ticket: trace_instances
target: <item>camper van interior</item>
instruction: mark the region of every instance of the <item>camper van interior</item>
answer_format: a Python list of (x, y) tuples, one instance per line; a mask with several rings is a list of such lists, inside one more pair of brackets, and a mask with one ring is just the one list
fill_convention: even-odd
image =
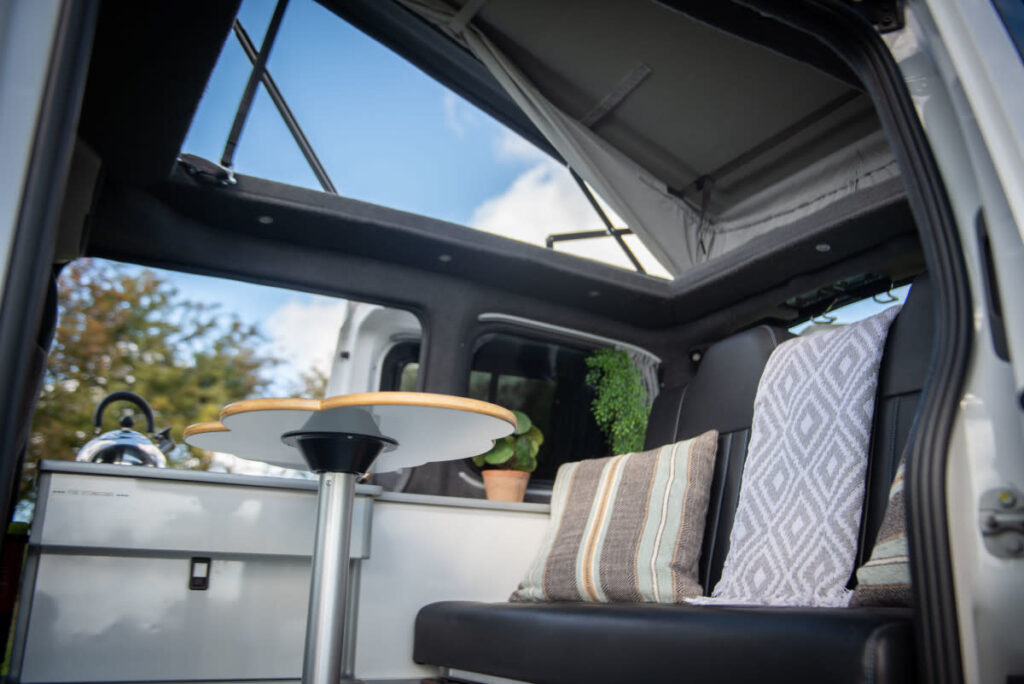
[[(439, 454), (355, 484), (347, 576), (332, 606), (309, 606), (318, 481), (45, 459), (38, 465), (35, 511), (11, 634), (9, 682), (285, 681), (618, 683), (627, 682), (1019, 682), (1023, 675), (1020, 504), (1006, 460), (1022, 443), (1009, 270), (996, 271), (1008, 234), (971, 170), (953, 172), (967, 147), (924, 126), (969, 120), (935, 42), (930, 3), (851, 0), (696, 2), (688, 0), (286, 0), (263, 4), (266, 24), (244, 26), (237, 1), (40, 0), (6, 3), (0, 21), (40, 49), (36, 123), (2, 295), (2, 484), (12, 508), (57, 316), (61, 270), (85, 257), (216, 279), (326, 296), (350, 302), (312, 413), (339, 396), (392, 391), (451, 396), (503, 419), (504, 433), (530, 428), (504, 409), (526, 412), (545, 440), (522, 504), (489, 500), (472, 458), (444, 459), (474, 427), (471, 420), (441, 439), (434, 414), (414, 413), (398, 453)], [(360, 32), (501, 125), (572, 179), (561, 187), (594, 210), (590, 221), (533, 243), (349, 196), (303, 131), (303, 114), (274, 79), (273, 47), (306, 5), (332, 30)], [(642, 381), (649, 415), (642, 448), (623, 461), (594, 419), (588, 358), (605, 347), (623, 351)], [(233, 162), (255, 99), (274, 109), (316, 181), (306, 188), (243, 172)], [(242, 96), (213, 159), (184, 144), (228, 48), (247, 54)], [(333, 667), (312, 669), (306, 622), (309, 610), (331, 613), (344, 634)], [(579, 256), (584, 243), (607, 247), (605, 261)], [(836, 321), (836, 312), (860, 302), (857, 315)], [(587, 486), (594, 509), (574, 509)], [(341, 110), (316, 115), (345, 126)]]

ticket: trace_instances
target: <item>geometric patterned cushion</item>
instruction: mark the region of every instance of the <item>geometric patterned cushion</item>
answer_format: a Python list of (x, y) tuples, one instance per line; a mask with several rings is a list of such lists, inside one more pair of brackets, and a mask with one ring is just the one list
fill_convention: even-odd
[(698, 565), (719, 433), (710, 430), (700, 436), (648, 451), (563, 464), (558, 470), (552, 493), (549, 527), (540, 551), (519, 587), (510, 597), (511, 601), (570, 601), (681, 603), (685, 597), (699, 596)]
[(751, 434), (728, 551), (721, 576), (709, 599), (694, 601), (701, 603), (754, 604), (792, 606), (847, 606), (851, 592), (845, 588), (854, 565), (865, 486), (868, 453), (879, 368), (889, 326), (900, 308), (893, 307), (865, 320), (827, 332), (791, 339), (778, 346), (768, 361), (756, 393)]
[(904, 498), (904, 463), (901, 459), (891, 487), (887, 506), (870, 559), (856, 571), (857, 584), (850, 606), (909, 606), (911, 602), (910, 577)]

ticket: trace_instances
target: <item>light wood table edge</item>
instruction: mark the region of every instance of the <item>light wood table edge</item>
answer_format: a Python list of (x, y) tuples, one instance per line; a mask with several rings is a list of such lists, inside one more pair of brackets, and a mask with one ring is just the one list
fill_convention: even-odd
[[(344, 407), (403, 405), (453, 409), (487, 415), (507, 422), (515, 428), (517, 424), (516, 418), (511, 411), (487, 402), (468, 398), (440, 394), (413, 392), (367, 392), (330, 397), (323, 399), (285, 398), (269, 398), (245, 400), (229, 404), (223, 408), (220, 414), (221, 421), (232, 415), (255, 411), (278, 410), (320, 411)], [(194, 433), (214, 431), (210, 429), (195, 430)], [(186, 431), (191, 430), (195, 426), (191, 426)]]

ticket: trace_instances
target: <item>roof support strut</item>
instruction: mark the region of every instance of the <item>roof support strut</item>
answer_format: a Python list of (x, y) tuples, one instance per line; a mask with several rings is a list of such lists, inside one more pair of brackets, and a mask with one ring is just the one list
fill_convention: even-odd
[(595, 198), (590, 189), (579, 175), (570, 166), (569, 171), (573, 178), (579, 186), (595, 211), (598, 214), (605, 226), (607, 234), (615, 239), (635, 268), (637, 272), (646, 274), (645, 270), (630, 248), (625, 242), (622, 236), (622, 231), (617, 230), (612, 224), (610, 220)]
[[(231, 128), (224, 150), (220, 164), (226, 168), (231, 168), (234, 154), (249, 112), (260, 79), (266, 69), (266, 65), (286, 8), (289, 0), (279, 0), (276, 6), (265, 34), (258, 56), (252, 68)], [(233, 26), (240, 26), (237, 17)]]
[(273, 15), (262, 45), (258, 52), (248, 34), (236, 17), (233, 26), (235, 35), (253, 67), (225, 148), (222, 165), (227, 168), (231, 167), (234, 151), (253, 100), (257, 81), (263, 85), (324, 191), (334, 194), (338, 194), (336, 189), (272, 77), (266, 68), (266, 63), (288, 0), (279, 0)]
[[(587, 231), (563, 233), (551, 234), (546, 237), (546, 247), (550, 249), (557, 242), (609, 237), (607, 230), (596, 230), (594, 231)], [(631, 229), (627, 228), (623, 229), (615, 229), (615, 232), (621, 235), (633, 234)]]

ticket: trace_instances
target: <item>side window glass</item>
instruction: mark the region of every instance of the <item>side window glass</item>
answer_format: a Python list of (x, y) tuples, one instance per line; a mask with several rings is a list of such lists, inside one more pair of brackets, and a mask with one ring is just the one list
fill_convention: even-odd
[(834, 327), (856, 322), (870, 317), (890, 307), (902, 305), (906, 301), (911, 285), (905, 285), (873, 297), (869, 297), (829, 310), (824, 313), (789, 328), (790, 332), (797, 335), (810, 335)]
[(530, 482), (542, 485), (552, 482), (559, 466), (566, 462), (608, 455), (608, 448), (591, 414), (590, 407), (594, 391), (585, 384), (586, 366), (585, 359), (590, 350), (508, 334), (490, 334), (481, 338), (474, 354), (469, 381), (469, 396), (524, 412), (546, 436), (538, 456), (538, 466)]
[(380, 390), (385, 391), (416, 391), (418, 383), (420, 343), (412, 341), (398, 343), (392, 347), (386, 355), (382, 364)]

